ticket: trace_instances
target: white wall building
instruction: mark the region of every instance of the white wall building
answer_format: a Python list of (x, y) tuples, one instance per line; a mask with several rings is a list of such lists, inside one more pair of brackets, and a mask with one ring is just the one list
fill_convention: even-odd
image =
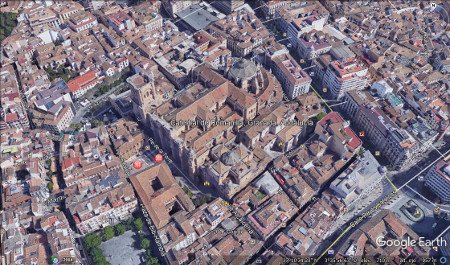
[(366, 77), (368, 70), (367, 68), (357, 63), (356, 58), (351, 58), (343, 62), (339, 61), (334, 61), (329, 64), (326, 71), (324, 75), (323, 82), (324, 86), (330, 91), (333, 98), (339, 99), (343, 97), (345, 92), (353, 90), (357, 90), (364, 89), (367, 83), (367, 79)]
[(445, 159), (441, 160), (430, 170), (426, 176), (425, 181), (425, 185), (431, 189), (442, 201), (444, 203), (450, 203), (450, 164), (449, 159), (450, 161), (450, 156), (447, 156)]
[(274, 58), (273, 63), (273, 68), (274, 74), (280, 82), (286, 95), (290, 100), (298, 96), (309, 92), (309, 88), (312, 80), (305, 71), (303, 71), (299, 64), (288, 54)]

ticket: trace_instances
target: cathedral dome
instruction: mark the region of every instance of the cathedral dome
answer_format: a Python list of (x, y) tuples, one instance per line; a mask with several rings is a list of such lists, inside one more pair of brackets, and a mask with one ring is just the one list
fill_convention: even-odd
[(232, 166), (234, 165), (240, 160), (238, 156), (235, 152), (231, 151), (228, 151), (222, 155), (220, 159), (222, 162), (223, 163), (228, 166)]
[(249, 80), (256, 76), (257, 72), (257, 67), (254, 63), (249, 60), (243, 59), (238, 59), (232, 66), (229, 72), (229, 75), (232, 79), (237, 80)]

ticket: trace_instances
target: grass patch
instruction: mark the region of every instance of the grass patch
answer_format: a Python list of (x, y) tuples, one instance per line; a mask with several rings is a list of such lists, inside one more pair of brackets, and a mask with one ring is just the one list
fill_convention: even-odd
[(267, 195), (262, 192), (258, 190), (255, 194), (256, 198), (260, 201), (261, 200)]
[(0, 13), (0, 42), (1, 42), (9, 36), (17, 24), (17, 13), (7, 12), (3, 13)]

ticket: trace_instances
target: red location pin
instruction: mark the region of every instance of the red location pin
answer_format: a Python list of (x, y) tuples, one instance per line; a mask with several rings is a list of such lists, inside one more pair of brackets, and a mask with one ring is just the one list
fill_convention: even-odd
[(161, 154), (156, 154), (154, 157), (154, 161), (157, 163), (161, 163), (164, 159), (163, 155)]
[(136, 170), (140, 170), (138, 169), (142, 168), (143, 163), (141, 162), (143, 161), (137, 160), (133, 162), (133, 166)]

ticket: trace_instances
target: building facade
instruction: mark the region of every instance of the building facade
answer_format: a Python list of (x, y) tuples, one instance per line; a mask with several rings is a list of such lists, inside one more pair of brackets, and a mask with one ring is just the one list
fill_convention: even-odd
[(366, 74), (367, 76), (368, 69), (357, 62), (355, 58), (352, 58), (345, 61), (334, 61), (329, 64), (323, 78), (323, 84), (330, 92), (332, 97), (336, 99), (341, 99), (347, 91), (364, 89), (367, 83)]
[(281, 56), (275, 57), (273, 61), (273, 68), (274, 74), (278, 79), (282, 85), (284, 91), (287, 97), (290, 99), (296, 98), (297, 96), (308, 93), (310, 85), (312, 80), (309, 76), (291, 56), (286, 54)]
[(425, 178), (425, 185), (431, 189), (441, 200), (444, 203), (450, 203), (450, 156), (448, 156), (444, 159), (439, 161), (427, 174)]

